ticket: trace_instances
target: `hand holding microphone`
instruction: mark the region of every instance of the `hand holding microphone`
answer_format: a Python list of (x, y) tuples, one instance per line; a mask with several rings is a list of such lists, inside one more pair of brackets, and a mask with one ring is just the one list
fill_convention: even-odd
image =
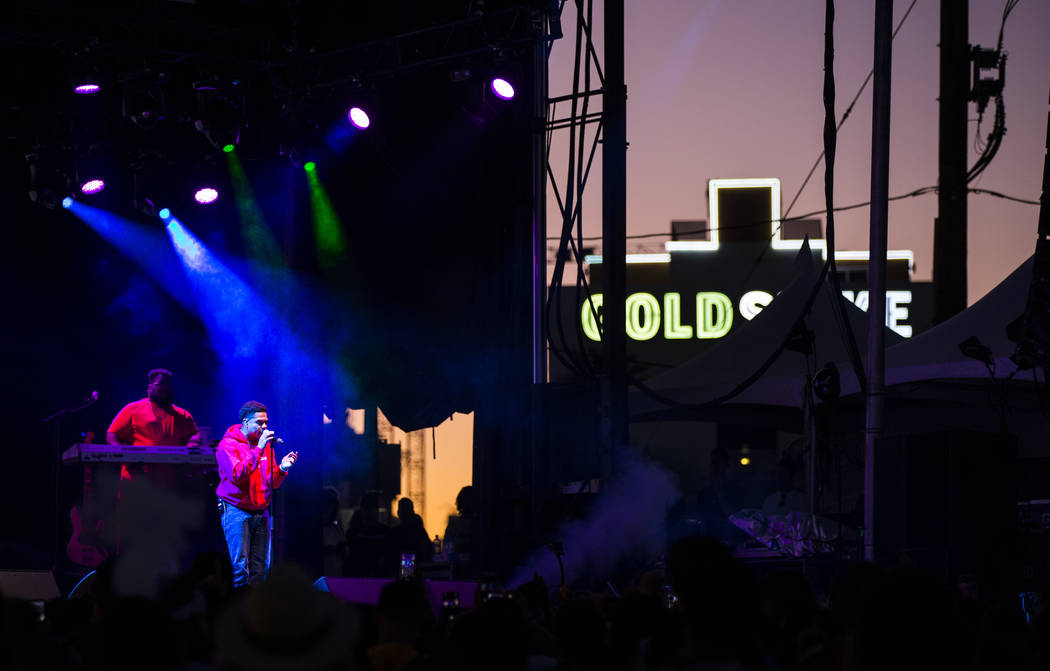
[[(285, 442), (282, 438), (276, 436), (274, 431), (268, 429), (264, 429), (258, 441), (257, 445), (260, 455), (265, 448), (268, 441), (272, 441), (279, 446)], [(286, 472), (294, 465), (298, 458), (298, 451), (288, 453), (281, 461), (280, 466), (282, 471)]]
[(260, 450), (264, 449), (268, 441), (273, 440), (277, 444), (283, 444), (283, 439), (277, 438), (274, 431), (269, 429), (263, 429), (258, 441), (257, 446)]

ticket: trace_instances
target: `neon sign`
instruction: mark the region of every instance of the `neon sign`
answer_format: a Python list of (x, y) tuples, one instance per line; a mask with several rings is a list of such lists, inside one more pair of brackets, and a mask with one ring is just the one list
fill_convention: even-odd
[[(636, 341), (650, 341), (662, 331), (665, 340), (684, 340), (697, 339), (716, 339), (724, 337), (732, 329), (734, 318), (733, 302), (725, 293), (710, 291), (695, 292), (696, 323), (682, 323), (682, 294), (678, 292), (667, 292), (662, 295), (662, 302), (656, 295), (646, 292), (634, 292), (626, 298), (626, 335)], [(904, 337), (912, 337), (912, 326), (902, 323), (909, 318), (909, 307), (912, 301), (912, 292), (905, 290), (887, 290), (886, 295), (886, 326)], [(599, 325), (604, 294), (596, 293), (582, 303), (580, 314), (582, 332), (592, 341), (600, 341)], [(755, 290), (744, 293), (738, 302), (737, 309), (745, 319), (750, 320), (775, 298), (768, 292)], [(868, 292), (843, 290), (843, 296), (865, 312), (868, 306)]]
[[(712, 339), (721, 338), (729, 332), (733, 323), (733, 306), (729, 297), (720, 292), (699, 292), (695, 293), (697, 320), (696, 324), (682, 324), (681, 319), (681, 294), (677, 292), (664, 293), (662, 304), (653, 294), (646, 292), (636, 292), (626, 298), (626, 334), (632, 339), (638, 341), (652, 340), (663, 328), (664, 338), (670, 340), (692, 339), (694, 334), (697, 339)], [(595, 293), (589, 300), (585, 300), (581, 308), (581, 326), (585, 336), (594, 341), (600, 341), (598, 322), (601, 318), (600, 309), (603, 303), (603, 294)]]

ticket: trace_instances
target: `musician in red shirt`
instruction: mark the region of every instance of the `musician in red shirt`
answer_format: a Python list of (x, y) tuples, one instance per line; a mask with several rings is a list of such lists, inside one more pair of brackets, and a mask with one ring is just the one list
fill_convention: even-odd
[[(189, 412), (173, 404), (173, 394), (172, 373), (165, 369), (153, 369), (148, 374), (147, 397), (126, 405), (116, 416), (107, 430), (106, 442), (113, 445), (133, 445), (200, 446), (201, 436), (195, 421)], [(151, 479), (156, 478), (172, 486), (175, 472), (173, 467), (161, 468), (156, 464), (122, 466), (122, 479), (132, 479), (140, 472), (148, 473)]]
[[(167, 369), (153, 369), (147, 375), (147, 397), (122, 407), (110, 425), (106, 434), (106, 442), (111, 445), (168, 446), (186, 446), (195, 447), (201, 445), (201, 435), (190, 412), (173, 404), (173, 374)], [(130, 540), (133, 530), (124, 523), (127, 505), (120, 506), (121, 482), (144, 477), (151, 485), (171, 490), (175, 488), (177, 468), (174, 464), (129, 463), (120, 465), (120, 472), (100, 464), (94, 474), (94, 489), (92, 496), (96, 502), (98, 520), (109, 520), (105, 525), (89, 520), (90, 533), (84, 539), (74, 520), (74, 532), (67, 551), (80, 564), (91, 549), (103, 557), (120, 552), (120, 546)]]
[(219, 444), (216, 453), (220, 482), (216, 490), (224, 535), (226, 539), (232, 566), (234, 587), (260, 582), (265, 578), (269, 568), (270, 521), (268, 508), (273, 490), (280, 486), (298, 457), (298, 452), (288, 452), (277, 465), (272, 446), (275, 441), (275, 433), (268, 428), (268, 415), (266, 406), (256, 401), (249, 401), (242, 406), (239, 413), (240, 423), (229, 427)]

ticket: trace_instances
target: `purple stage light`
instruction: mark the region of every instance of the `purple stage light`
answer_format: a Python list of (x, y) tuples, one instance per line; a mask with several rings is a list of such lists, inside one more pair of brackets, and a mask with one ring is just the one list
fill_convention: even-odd
[(368, 115), (361, 107), (351, 107), (348, 113), (348, 118), (353, 125), (360, 129), (367, 129), (370, 125), (370, 120)]
[(490, 85), (493, 92), (496, 96), (504, 100), (509, 100), (513, 98), (515, 94), (513, 86), (506, 80), (502, 78), (494, 78)]
[(101, 191), (105, 188), (105, 182), (101, 179), (94, 179), (84, 182), (81, 186), (81, 190), (83, 193), (88, 195), (97, 193)]
[(216, 189), (209, 187), (199, 189), (195, 194), (194, 197), (197, 203), (202, 204), (209, 204), (217, 200), (219, 194)]
[(79, 85), (74, 88), (74, 93), (80, 95), (88, 95), (98, 93), (101, 89), (100, 85), (88, 83)]

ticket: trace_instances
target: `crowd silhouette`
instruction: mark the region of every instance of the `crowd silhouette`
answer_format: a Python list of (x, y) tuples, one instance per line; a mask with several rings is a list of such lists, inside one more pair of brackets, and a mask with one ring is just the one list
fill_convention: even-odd
[[(113, 586), (112, 559), (104, 563), (85, 587), (72, 596), (42, 604), (4, 597), (0, 605), (0, 669), (142, 669), (260, 671), (271, 669), (393, 671), (489, 670), (530, 671), (638, 670), (859, 671), (870, 669), (1044, 669), (1050, 664), (1048, 618), (1037, 608), (1026, 614), (1013, 604), (982, 601), (975, 592), (944, 585), (918, 571), (860, 563), (840, 566), (828, 595), (815, 594), (808, 577), (795, 570), (760, 575), (736, 558), (723, 542), (709, 537), (685, 537), (672, 543), (660, 564), (637, 575), (626, 589), (583, 592), (546, 584), (540, 576), (506, 591), (481, 580), (472, 609), (432, 603), (420, 575), (389, 581), (374, 605), (349, 604), (318, 588), (295, 566), (278, 566), (265, 583), (233, 591), (229, 560), (221, 553), (202, 553), (185, 573), (168, 582), (156, 598), (118, 595)], [(378, 528), (368, 512), (360, 522), (362, 533)], [(406, 525), (402, 539), (422, 538), (419, 527)]]

